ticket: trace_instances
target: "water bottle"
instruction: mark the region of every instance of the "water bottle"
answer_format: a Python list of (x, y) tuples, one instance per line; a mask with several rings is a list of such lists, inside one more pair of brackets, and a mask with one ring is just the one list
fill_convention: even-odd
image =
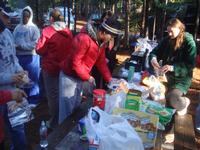
[(195, 121), (195, 127), (197, 132), (200, 133), (200, 114), (199, 116), (200, 112), (200, 93), (198, 99), (199, 97), (199, 101), (197, 109), (196, 107)]
[(40, 145), (42, 148), (46, 148), (48, 146), (47, 135), (47, 128), (45, 122), (46, 121), (42, 121), (41, 123), (40, 130)]

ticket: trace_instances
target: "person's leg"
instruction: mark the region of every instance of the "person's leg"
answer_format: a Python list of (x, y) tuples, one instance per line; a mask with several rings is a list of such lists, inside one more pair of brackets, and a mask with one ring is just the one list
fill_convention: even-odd
[(6, 127), (7, 127), (9, 132), (10, 132), (12, 143), (12, 150), (27, 150), (27, 144), (25, 132), (24, 128), (24, 124), (19, 125), (14, 127), (11, 126), (7, 113), (7, 108), (5, 108), (4, 115), (4, 120)]
[(1, 141), (0, 144), (0, 150), (4, 150), (4, 141)]
[(48, 101), (49, 113), (51, 117), (49, 121), (50, 128), (55, 128), (58, 124), (59, 105), (59, 97), (58, 99), (59, 93), (59, 77), (57, 76), (52, 76), (46, 72), (44, 71), (42, 71), (44, 84), (46, 92), (47, 99)]
[(74, 108), (79, 106), (81, 101), (82, 85), (82, 81), (79, 80), (72, 77), (66, 75), (62, 72), (61, 71), (59, 78), (59, 124), (63, 122), (65, 118), (66, 118), (73, 112)]
[(173, 89), (169, 91), (166, 95), (166, 99), (168, 104), (177, 110), (178, 114), (181, 115), (182, 115), (186, 114), (187, 110), (188, 105), (189, 107), (190, 101), (187, 97), (183, 97), (183, 92), (178, 89)]

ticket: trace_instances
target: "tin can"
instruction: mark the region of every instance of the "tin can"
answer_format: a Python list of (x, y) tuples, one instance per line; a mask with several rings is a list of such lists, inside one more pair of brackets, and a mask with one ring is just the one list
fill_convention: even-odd
[(93, 106), (97, 106), (101, 109), (104, 110), (105, 104), (105, 99), (106, 91), (102, 89), (97, 89), (93, 90)]
[(88, 140), (87, 139), (86, 131), (85, 122), (84, 118), (83, 118), (79, 120), (78, 125), (78, 130), (80, 134), (80, 139), (84, 141)]

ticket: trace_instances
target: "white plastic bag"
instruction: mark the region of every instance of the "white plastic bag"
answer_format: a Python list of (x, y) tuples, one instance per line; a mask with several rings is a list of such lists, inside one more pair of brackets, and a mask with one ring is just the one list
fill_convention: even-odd
[[(87, 135), (89, 141), (94, 141), (98, 136), (99, 140), (99, 143), (98, 150), (144, 150), (143, 146), (142, 141), (134, 129), (126, 120), (121, 117), (110, 115), (105, 112), (101, 110), (97, 107), (94, 107), (89, 110), (88, 116), (85, 119), (85, 123), (86, 127)], [(94, 114), (95, 111), (95, 116)]]
[(108, 95), (107, 93), (106, 98), (105, 109), (105, 113), (106, 112), (110, 114), (111, 114), (114, 108), (124, 108), (125, 104), (126, 97), (126, 93), (124, 91), (120, 91), (120, 92), (112, 94), (113, 95)]

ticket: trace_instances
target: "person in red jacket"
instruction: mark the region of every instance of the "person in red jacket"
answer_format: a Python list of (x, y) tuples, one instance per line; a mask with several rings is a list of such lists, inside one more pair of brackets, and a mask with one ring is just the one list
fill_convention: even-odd
[(113, 79), (107, 65), (105, 57), (105, 48), (107, 47), (107, 43), (111, 40), (112, 37), (122, 33), (121, 29), (120, 31), (121, 26), (119, 22), (113, 18), (109, 18), (109, 19), (99, 25), (101, 26), (95, 27), (90, 21), (81, 31), (73, 40), (72, 47), (68, 55), (64, 61), (60, 64), (62, 71), (60, 72), (59, 83), (59, 123), (60, 123), (73, 112), (74, 108), (80, 105), (81, 98), (81, 94), (83, 90), (83, 82), (88, 82), (94, 85), (95, 81), (94, 77), (90, 74), (93, 66), (95, 65), (103, 77), (106, 82), (109, 82)]
[[(15, 100), (17, 102), (21, 102), (23, 97), (27, 97), (26, 93), (24, 91), (17, 89), (18, 90), (10, 91), (4, 90), (0, 90), (0, 105), (6, 104), (7, 102), (11, 100)], [(4, 136), (3, 132), (4, 128), (3, 125), (3, 121), (2, 114), (0, 114), (0, 150), (4, 150)]]
[(41, 63), (42, 61), (42, 71), (45, 89), (46, 89), (46, 94), (48, 102), (49, 112), (51, 117), (49, 121), (48, 122), (48, 126), (53, 129), (54, 128), (58, 125), (58, 101), (59, 79), (59, 71), (60, 73), (59, 63), (65, 59), (67, 57), (69, 49), (71, 48), (71, 45), (73, 36), (71, 32), (66, 26), (65, 22), (63, 21), (64, 19), (59, 9), (55, 8), (50, 12), (51, 25), (43, 29), (42, 34), (38, 42), (37, 46), (36, 51), (42, 58)]

